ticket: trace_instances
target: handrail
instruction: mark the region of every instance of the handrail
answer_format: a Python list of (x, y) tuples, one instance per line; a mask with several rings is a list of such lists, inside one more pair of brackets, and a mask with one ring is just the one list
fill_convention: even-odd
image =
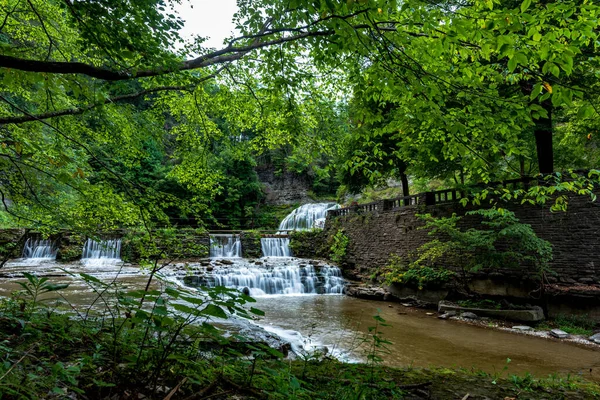
[[(454, 203), (467, 196), (464, 190), (454, 188), (421, 193), (413, 195), (394, 198), (363, 204), (358, 204), (346, 207), (328, 211), (328, 216), (334, 217), (347, 215), (354, 212), (367, 212), (396, 210), (407, 206), (426, 205), (430, 205)], [(555, 174), (545, 174), (547, 175), (529, 176), (524, 176), (520, 178), (494, 182), (474, 184), (469, 187), (475, 188), (483, 188), (503, 186), (507, 187), (512, 185), (513, 189), (521, 185), (527, 190), (529, 186), (536, 185), (542, 185), (546, 182), (543, 177)], [(582, 175), (589, 173), (591, 170), (578, 170), (570, 172), (562, 174), (570, 177), (571, 173)]]

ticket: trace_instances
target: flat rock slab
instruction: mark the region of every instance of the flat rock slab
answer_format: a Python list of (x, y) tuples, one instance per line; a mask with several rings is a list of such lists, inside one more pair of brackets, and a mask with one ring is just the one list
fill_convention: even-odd
[(479, 317), (475, 313), (471, 312), (464, 312), (459, 315), (463, 318), (468, 319), (478, 319)]
[(439, 317), (437, 318), (445, 320), (451, 318), (449, 317), (453, 317), (457, 315), (456, 311), (449, 311), (437, 316)]
[(522, 322), (538, 322), (544, 320), (544, 314), (541, 307), (535, 306), (533, 308), (524, 310), (516, 310), (500, 309), (502, 310), (491, 309), (471, 308), (461, 307), (446, 301), (440, 301), (438, 304), (438, 312), (442, 313), (450, 311), (465, 312), (471, 312), (479, 316), (484, 316), (499, 319), (503, 319)]
[(550, 331), (550, 335), (560, 339), (567, 338), (570, 336), (568, 333), (563, 331), (559, 329), (554, 329)]
[(529, 326), (524, 325), (520, 325), (518, 326), (513, 326), (512, 329), (522, 331), (529, 331), (533, 330), (533, 328)]
[(600, 344), (600, 333), (597, 333), (587, 338), (591, 341), (597, 344)]

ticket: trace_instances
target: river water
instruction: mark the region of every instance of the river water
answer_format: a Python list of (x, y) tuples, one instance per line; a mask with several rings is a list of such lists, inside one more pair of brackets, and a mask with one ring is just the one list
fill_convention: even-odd
[[(424, 367), (433, 366), (472, 368), (492, 373), (521, 374), (528, 372), (540, 377), (555, 373), (581, 375), (585, 378), (600, 381), (600, 351), (567, 343), (489, 329), (426, 315), (425, 311), (406, 308), (399, 304), (361, 300), (338, 294), (264, 294), (255, 290), (257, 302), (254, 306), (264, 311), (266, 315), (255, 322), (267, 330), (303, 344), (307, 347), (326, 345), (333, 355), (350, 362), (365, 361), (370, 346), (364, 340), (369, 328), (375, 326), (374, 315), (380, 315), (389, 326), (380, 328), (380, 336), (392, 342), (388, 350), (379, 354), (387, 365)], [(23, 279), (21, 273), (25, 271), (48, 277), (55, 283), (67, 282), (72, 284), (63, 294), (70, 302), (84, 306), (96, 297), (79, 278), (68, 275), (84, 272), (107, 282), (115, 279), (133, 290), (143, 287), (148, 276), (136, 266), (123, 266), (119, 263), (109, 263), (91, 266), (79, 263), (61, 264), (53, 262), (37, 262), (34, 266), (22, 261), (8, 264), (0, 270), (0, 297), (20, 288), (15, 282)], [(154, 286), (164, 286), (175, 283), (182, 284), (184, 275), (194, 273), (179, 267), (165, 270), (166, 282), (155, 282)], [(295, 259), (287, 261), (295, 268), (302, 264), (312, 268), (309, 261)], [(213, 260), (209, 269), (224, 267)], [(262, 259), (261, 263), (268, 269), (270, 261)], [(319, 266), (315, 265), (314, 277), (319, 275)], [(235, 262), (249, 265), (247, 259)], [(507, 367), (506, 358), (512, 359)], [(236, 266), (226, 265), (230, 270)], [(207, 271), (198, 265), (198, 270)]]

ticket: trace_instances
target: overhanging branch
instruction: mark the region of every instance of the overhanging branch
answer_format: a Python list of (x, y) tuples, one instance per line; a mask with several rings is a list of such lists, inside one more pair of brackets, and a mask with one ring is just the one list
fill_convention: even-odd
[(179, 71), (184, 71), (205, 68), (212, 65), (221, 64), (238, 60), (251, 51), (275, 45), (311, 37), (328, 36), (334, 34), (334, 29), (324, 31), (312, 31), (262, 42), (257, 42), (244, 46), (229, 46), (223, 49), (209, 53), (194, 59), (181, 62), (170, 68), (164, 67), (142, 70), (136, 72), (124, 71), (116, 71), (79, 62), (65, 62), (33, 60), (4, 55), (0, 55), (0, 67), (15, 69), (23, 71), (58, 74), (81, 74), (108, 81), (118, 81), (144, 77), (151, 77)]
[(29, 114), (17, 116), (4, 117), (0, 117), (0, 124), (20, 123), (43, 120), (62, 116), (73, 115), (79, 115), (94, 108), (110, 103), (111, 103), (133, 99), (144, 95), (162, 91), (187, 91), (193, 89), (187, 86), (164, 86), (145, 90), (135, 93), (117, 96), (109, 98), (101, 102), (81, 107), (74, 108), (37, 114)]

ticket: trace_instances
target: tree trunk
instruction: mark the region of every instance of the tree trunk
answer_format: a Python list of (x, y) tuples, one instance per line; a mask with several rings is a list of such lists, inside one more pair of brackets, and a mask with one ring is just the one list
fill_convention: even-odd
[(542, 105), (548, 114), (546, 118), (540, 118), (537, 122), (534, 133), (535, 134), (536, 148), (538, 160), (539, 172), (543, 174), (549, 174), (554, 172), (553, 158), (552, 129), (552, 103), (547, 99)]
[[(402, 186), (403, 196), (406, 197), (410, 195), (409, 189), (408, 178), (407, 176), (403, 171), (400, 175)], [(405, 205), (409, 205), (410, 203), (408, 199), (404, 200)]]

